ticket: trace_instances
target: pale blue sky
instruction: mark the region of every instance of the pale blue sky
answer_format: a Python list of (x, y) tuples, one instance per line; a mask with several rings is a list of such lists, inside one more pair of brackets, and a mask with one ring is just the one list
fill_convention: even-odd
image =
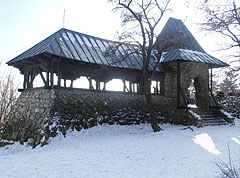
[(1, 36), (0, 53), (0, 59), (7, 61), (13, 58), (42, 40), (50, 35), (59, 29), (63, 27), (63, 13), (65, 8), (65, 28), (69, 28), (76, 31), (106, 38), (113, 38), (114, 33), (120, 25), (118, 20), (111, 20), (114, 18), (118, 18), (117, 14), (111, 12), (112, 6), (105, 0), (34, 0), (1, 0), (0, 5), (0, 21), (1, 25), (0, 32)]
[[(1, 36), (0, 51), (0, 59), (5, 63), (44, 39), (63, 27), (63, 13), (65, 8), (65, 23), (64, 27), (73, 30), (91, 35), (114, 40), (115, 31), (120, 28), (119, 14), (113, 13), (112, 10), (113, 6), (105, 0), (0, 0), (0, 21), (1, 25), (0, 32)], [(185, 0), (173, 0), (171, 5), (173, 12), (166, 14), (162, 26), (164, 25), (169, 16), (172, 16), (183, 20), (187, 26), (202, 46), (207, 52), (210, 51), (209, 44), (211, 43), (206, 44), (207, 37), (200, 33), (194, 24), (196, 19), (196, 13), (193, 7), (197, 3), (187, 4), (187, 6), (191, 8), (186, 8), (186, 2), (184, 5)], [(186, 20), (186, 15), (189, 18)]]

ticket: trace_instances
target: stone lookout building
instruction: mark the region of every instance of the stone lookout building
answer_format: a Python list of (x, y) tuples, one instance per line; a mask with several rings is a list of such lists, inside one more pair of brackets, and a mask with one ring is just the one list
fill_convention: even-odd
[[(138, 46), (111, 41), (69, 30), (63, 28), (8, 62), (6, 63), (10, 66), (16, 67), (24, 77), (23, 88), (14, 108), (8, 119), (5, 120), (2, 130), (1, 137), (5, 139), (14, 140), (23, 142), (27, 141), (34, 146), (41, 144), (46, 144), (49, 138), (55, 136), (61, 131), (64, 135), (68, 129), (75, 129), (79, 131), (83, 128), (93, 127), (94, 125), (106, 123), (111, 124), (138, 124), (148, 122), (148, 116), (145, 97), (141, 92), (142, 59), (141, 55), (133, 52), (137, 50)], [(162, 56), (160, 63), (157, 67), (153, 83), (154, 88), (153, 93), (154, 108), (159, 122), (167, 122), (175, 124), (193, 125), (202, 126), (209, 124), (224, 124), (229, 120), (220, 113), (211, 91), (211, 87), (212, 69), (227, 66), (229, 65), (206, 53), (180, 19), (169, 18), (161, 33), (159, 35), (155, 44), (167, 44), (167, 47)], [(111, 79), (120, 79), (123, 83), (123, 88), (122, 92), (107, 91), (106, 87)], [(85, 89), (76, 88), (74, 83), (79, 77), (84, 77), (88, 80), (89, 88)], [(194, 109), (189, 107), (188, 103), (189, 93), (189, 87), (193, 88), (195, 92), (196, 105)], [(36, 76), (40, 76), (43, 86), (36, 88), (34, 85)], [(118, 47), (112, 56), (105, 55), (107, 50), (116, 46)], [(155, 64), (154, 53), (148, 69), (152, 70)], [(125, 60), (114, 62), (114, 57), (123, 58), (127, 56)], [(205, 115), (212, 115), (207, 119)], [(130, 51), (131, 55), (127, 55)]]

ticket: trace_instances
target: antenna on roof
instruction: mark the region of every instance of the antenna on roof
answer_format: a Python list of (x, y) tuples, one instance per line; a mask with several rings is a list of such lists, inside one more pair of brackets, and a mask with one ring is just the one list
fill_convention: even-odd
[(63, 19), (63, 27), (64, 29), (65, 19), (65, 10), (64, 8)]

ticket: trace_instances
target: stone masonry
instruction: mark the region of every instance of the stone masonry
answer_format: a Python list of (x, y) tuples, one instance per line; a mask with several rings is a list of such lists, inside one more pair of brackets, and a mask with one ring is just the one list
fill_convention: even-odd
[[(62, 89), (58, 90), (38, 89), (32, 89), (30, 90), (25, 90), (18, 99), (14, 107), (13, 111), (3, 124), (0, 135), (2, 139), (17, 141), (21, 143), (27, 142), (34, 147), (38, 145), (44, 145), (48, 143), (50, 137), (54, 137), (60, 133), (65, 135), (68, 129), (78, 131), (92, 127), (99, 124), (115, 124), (124, 125), (145, 123), (149, 122), (149, 114), (146, 109), (145, 95), (129, 94), (117, 92), (97, 92), (88, 90), (74, 89)], [(191, 120), (187, 111), (180, 112), (172, 107), (176, 101), (174, 99), (158, 95), (153, 95), (154, 110), (157, 116), (158, 123), (164, 123), (168, 122), (178, 124), (193, 124), (193, 120)]]

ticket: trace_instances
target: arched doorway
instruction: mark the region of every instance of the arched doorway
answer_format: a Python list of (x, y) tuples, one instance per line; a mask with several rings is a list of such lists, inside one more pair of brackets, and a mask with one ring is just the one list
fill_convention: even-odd
[[(195, 83), (196, 78), (193, 79), (192, 78), (190, 84), (188, 88), (187, 99), (188, 107), (191, 108), (197, 108), (196, 93), (196, 89), (195, 87), (196, 83), (195, 85), (196, 81)], [(196, 87), (198, 87), (197, 85)]]

